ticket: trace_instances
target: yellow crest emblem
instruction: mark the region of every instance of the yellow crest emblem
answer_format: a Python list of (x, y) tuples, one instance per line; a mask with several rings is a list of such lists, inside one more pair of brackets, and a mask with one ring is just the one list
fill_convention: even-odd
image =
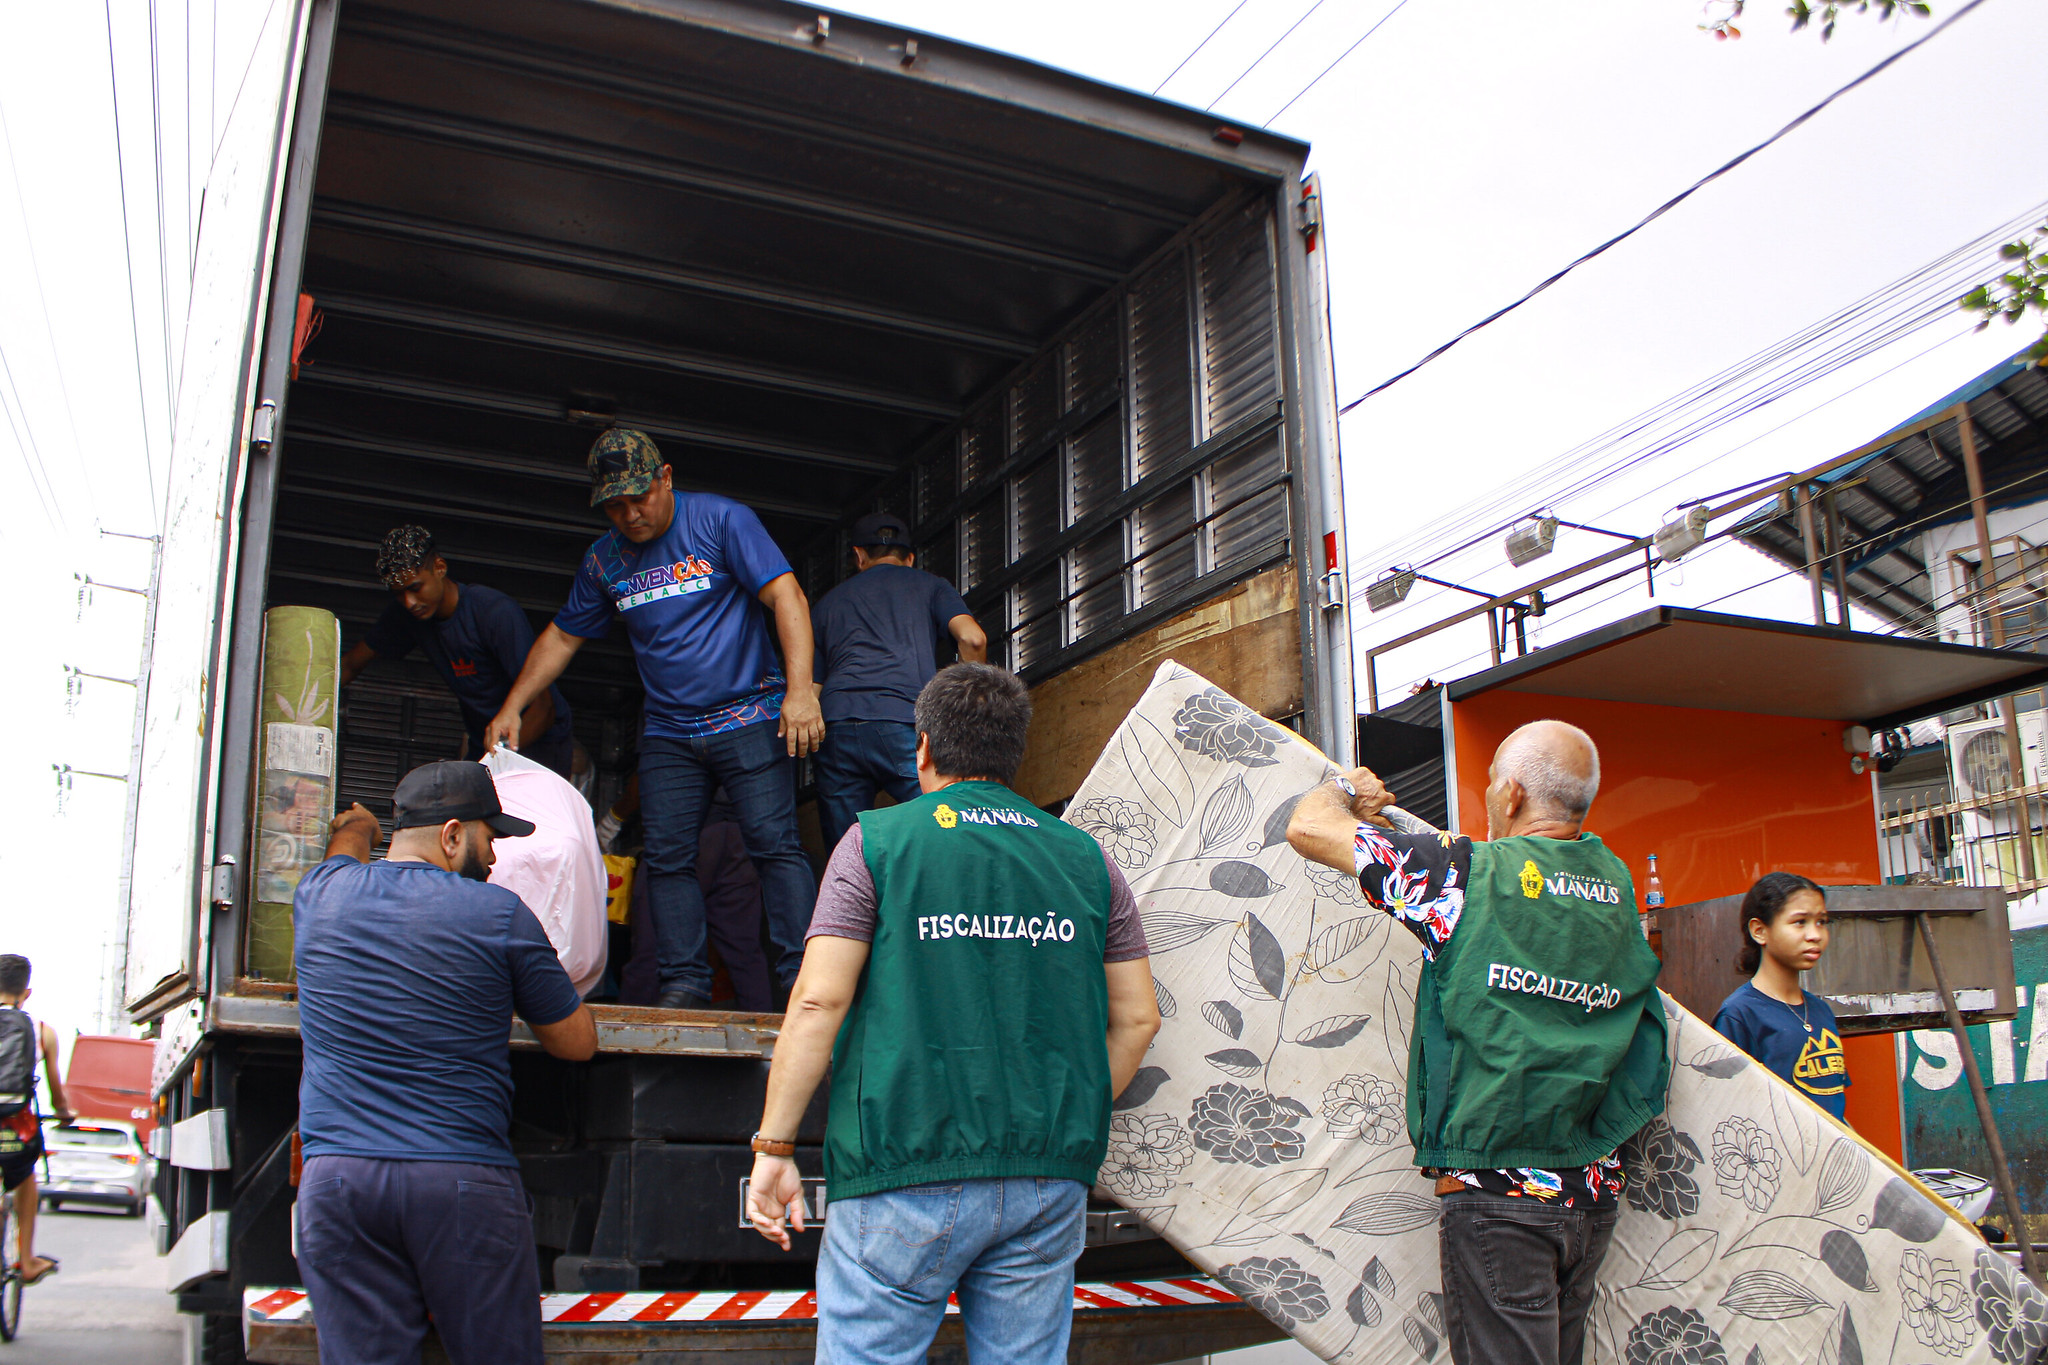
[(934, 808), (934, 817), (939, 826), (946, 829), (951, 829), (955, 827), (958, 819), (957, 814), (949, 805), (942, 803)]
[(1520, 874), (1520, 884), (1524, 895), (1529, 898), (1536, 898), (1541, 894), (1543, 887), (1543, 877), (1533, 860), (1527, 860)]

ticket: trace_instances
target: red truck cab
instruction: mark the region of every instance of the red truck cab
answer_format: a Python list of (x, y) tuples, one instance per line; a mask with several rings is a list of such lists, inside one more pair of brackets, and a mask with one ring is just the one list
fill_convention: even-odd
[(134, 1125), (146, 1151), (156, 1118), (150, 1095), (154, 1043), (149, 1040), (113, 1036), (81, 1035), (74, 1040), (64, 1079), (65, 1094), (77, 1117), (123, 1120)]

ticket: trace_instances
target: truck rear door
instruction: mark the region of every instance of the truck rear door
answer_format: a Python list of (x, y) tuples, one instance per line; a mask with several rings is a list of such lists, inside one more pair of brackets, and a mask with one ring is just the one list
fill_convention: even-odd
[(261, 327), (274, 290), (289, 137), (301, 87), (315, 0), (286, 0), (268, 7), (207, 177), (193, 273), (193, 290), (177, 362), (171, 460), (149, 607), (145, 659), (139, 686), (138, 752), (131, 780), (124, 855), (129, 864), (124, 990), (131, 1013), (152, 1016), (200, 991), (221, 736), (217, 715), (228, 654), (228, 598), (238, 547), (236, 529), (249, 445), (269, 438), (255, 398)]

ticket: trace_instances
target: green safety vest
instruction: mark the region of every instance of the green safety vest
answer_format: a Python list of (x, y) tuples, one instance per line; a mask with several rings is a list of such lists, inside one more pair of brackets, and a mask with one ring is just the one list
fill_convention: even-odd
[(1092, 1182), (1105, 1156), (1111, 1095), (1107, 1048), (1108, 1001), (1103, 959), (1111, 892), (1103, 852), (1093, 839), (992, 781), (963, 781), (909, 802), (860, 815), (864, 855), (877, 892), (878, 915), (869, 958), (834, 1050), (825, 1151), (827, 1186), (834, 1200), (941, 1180), (1034, 1176)]
[(1450, 1168), (1573, 1168), (1605, 1156), (1663, 1110), (1668, 1076), (1663, 1008), (1655, 984), (1661, 965), (1641, 932), (1630, 874), (1595, 835), (1570, 840), (1523, 836), (1474, 843), (1463, 909), (1449, 941), (1421, 971), (1409, 1065), (1408, 1121), (1418, 1166)]

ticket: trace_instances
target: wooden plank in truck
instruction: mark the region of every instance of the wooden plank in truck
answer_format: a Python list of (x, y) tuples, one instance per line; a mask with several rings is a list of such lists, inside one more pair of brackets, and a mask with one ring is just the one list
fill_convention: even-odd
[(1304, 688), (1299, 636), (1297, 570), (1285, 563), (1255, 575), (1208, 602), (1122, 642), (1032, 688), (1034, 711), (1029, 746), (1013, 786), (1025, 798), (1042, 805), (1072, 796), (1118, 726), (1150, 684), (1158, 664), (1170, 655), (1193, 671), (1214, 679), (1252, 708), (1269, 717), (1291, 716), (1304, 709)]

